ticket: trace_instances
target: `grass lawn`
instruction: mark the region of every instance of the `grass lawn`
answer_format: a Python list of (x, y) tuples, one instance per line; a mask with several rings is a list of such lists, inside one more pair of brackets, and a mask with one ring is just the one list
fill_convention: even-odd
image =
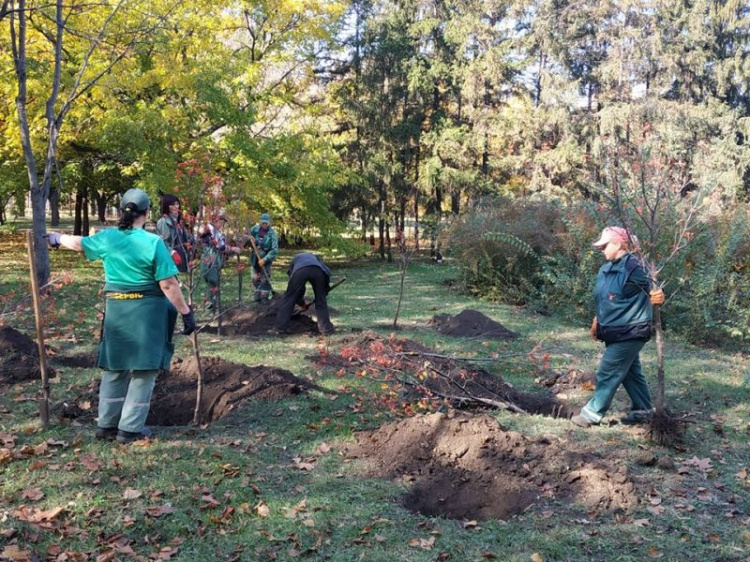
[[(388, 337), (398, 297), (399, 267), (374, 261), (344, 263), (331, 259), (334, 278), (345, 275), (348, 280), (328, 296), (338, 333), (326, 340), (309, 336), (250, 339), (201, 334), (202, 354), (249, 365), (273, 365), (315, 383), (320, 389), (285, 400), (249, 401), (224, 418), (202, 427), (154, 427), (156, 438), (145, 445), (120, 446), (94, 440), (92, 423), (55, 417), (48, 430), (41, 430), (35, 399), (40, 385), (35, 381), (0, 388), (0, 560), (266, 560), (395, 561), (665, 560), (728, 561), (750, 560), (750, 388), (743, 382), (750, 367), (747, 357), (684, 345), (667, 336), (668, 405), (674, 411), (691, 415), (686, 441), (678, 451), (649, 444), (641, 429), (606, 424), (585, 431), (563, 419), (483, 409), (504, 427), (533, 439), (546, 436), (578, 449), (595, 451), (627, 468), (639, 501), (629, 509), (587, 510), (574, 502), (545, 498), (505, 521), (462, 521), (428, 517), (407, 511), (401, 501), (410, 484), (364, 476), (362, 462), (345, 457), (340, 446), (353, 441), (357, 431), (373, 429), (398, 419), (401, 411), (378, 400), (381, 384), (320, 366), (309, 358), (323, 351), (334, 353), (367, 329)], [(545, 392), (536, 379), (553, 370), (594, 371), (602, 349), (588, 338), (588, 328), (516, 308), (484, 302), (455, 292), (448, 283), (456, 276), (451, 266), (422, 261), (410, 265), (397, 336), (414, 340), (440, 354), (498, 360), (476, 363), (524, 392)], [(100, 264), (89, 264), (74, 252), (52, 252), (54, 288), (47, 302), (47, 342), (61, 357), (93, 352), (98, 337), (103, 275)], [(19, 235), (0, 236), (0, 320), (33, 337), (24, 237)], [(456, 314), (475, 308), (521, 336), (511, 341), (445, 337), (427, 323), (438, 313)], [(51, 387), (54, 407), (96, 385), (97, 369), (60, 367)], [(223, 298), (236, 301), (237, 273), (228, 267), (223, 277)], [(651, 380), (656, 367), (653, 342), (643, 350), (644, 366)], [(580, 408), (591, 391), (578, 387), (562, 397)], [(627, 398), (621, 389), (611, 410), (614, 420), (628, 407)], [(272, 275), (275, 289), (285, 288), (284, 260)], [(177, 335), (177, 357), (191, 354), (189, 340)], [(281, 252), (287, 263), (292, 252)], [(659, 464), (643, 460), (652, 455)]]

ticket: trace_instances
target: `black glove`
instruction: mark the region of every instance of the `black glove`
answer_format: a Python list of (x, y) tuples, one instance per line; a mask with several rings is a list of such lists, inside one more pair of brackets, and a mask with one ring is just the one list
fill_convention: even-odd
[(182, 314), (183, 326), (182, 335), (190, 335), (195, 331), (196, 327), (194, 313), (192, 310), (186, 314)]
[(61, 243), (61, 233), (55, 232), (50, 232), (47, 234), (49, 246), (56, 249), (60, 247)]

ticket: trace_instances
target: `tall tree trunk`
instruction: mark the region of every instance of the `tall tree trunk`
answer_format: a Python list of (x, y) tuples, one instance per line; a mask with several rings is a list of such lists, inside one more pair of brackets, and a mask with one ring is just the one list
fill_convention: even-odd
[(538, 65), (539, 65), (537, 74), (535, 82), (535, 86), (534, 107), (538, 107), (541, 103), (542, 89), (542, 76), (545, 65), (545, 58), (544, 51), (540, 50)]
[(89, 205), (88, 188), (84, 188), (82, 207), (83, 211), (82, 236), (88, 236), (90, 231), (89, 214)]
[(95, 192), (97, 211), (98, 221), (102, 223), (106, 222), (106, 205), (107, 201), (105, 195)]
[(415, 245), (416, 251), (420, 249), (419, 207), (419, 179), (421, 155), (420, 145), (417, 143), (415, 159), (414, 188), (413, 187), (414, 197), (414, 218), (415, 224), (414, 233)]
[(385, 225), (385, 231), (387, 250), (387, 262), (392, 264), (393, 260), (392, 245), (390, 233), (390, 227), (391, 227), (390, 223), (386, 220)]
[(378, 220), (379, 240), (379, 254), (381, 259), (385, 259), (385, 219), (382, 215)]
[(385, 241), (387, 214), (386, 216), (386, 203), (385, 184), (381, 179), (379, 182), (379, 219), (378, 223), (379, 233), (379, 251), (381, 259), (385, 259), (386, 255)]
[(60, 194), (60, 190), (53, 184), (50, 189), (49, 197), (51, 220), (50, 222), (52, 227), (58, 227), (60, 223), (60, 212), (59, 208)]
[[(40, 184), (38, 175), (37, 164), (32, 148), (28, 117), (26, 109), (27, 101), (26, 28), (26, 18), (27, 12), (25, 0), (18, 0), (18, 11), (11, 12), (10, 19), (10, 31), (15, 70), (18, 82), (18, 89), (16, 102), (22, 149), (26, 163), (29, 182), (32, 211), (32, 228), (34, 235), (34, 255), (38, 285), (43, 288), (49, 279), (50, 271), (49, 257), (46, 238), (45, 213), (47, 195), (44, 191), (44, 182)], [(16, 13), (18, 20), (18, 27), (16, 31)]]
[(84, 204), (83, 189), (79, 186), (76, 192), (75, 201), (74, 224), (74, 235), (82, 236), (82, 205)]

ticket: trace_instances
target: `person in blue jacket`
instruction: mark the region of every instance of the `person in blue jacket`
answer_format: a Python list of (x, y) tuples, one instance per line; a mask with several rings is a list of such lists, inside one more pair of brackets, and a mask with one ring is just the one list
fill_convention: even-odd
[(288, 326), (294, 311), (295, 305), (303, 307), (306, 283), (310, 282), (314, 292), (314, 303), (318, 329), (321, 334), (326, 335), (333, 333), (335, 329), (331, 322), (327, 301), (327, 295), (330, 290), (330, 270), (317, 255), (309, 253), (300, 253), (295, 255), (287, 271), (289, 278), (288, 285), (277, 314), (274, 327), (271, 331), (272, 334), (284, 334), (288, 332)]
[(639, 423), (647, 421), (653, 409), (649, 388), (642, 369), (639, 353), (652, 334), (652, 305), (661, 305), (664, 301), (664, 292), (659, 288), (651, 289), (651, 282), (639, 258), (631, 252), (637, 239), (622, 227), (606, 227), (593, 245), (602, 252), (607, 262), (600, 269), (596, 278), (595, 291), (596, 315), (592, 321), (591, 334), (595, 340), (603, 341), (606, 347), (596, 375), (596, 385), (594, 395), (578, 414), (570, 419), (573, 424), (585, 428), (599, 424), (608, 410), (619, 386), (623, 385), (632, 403), (630, 412), (621, 421), (627, 424)]

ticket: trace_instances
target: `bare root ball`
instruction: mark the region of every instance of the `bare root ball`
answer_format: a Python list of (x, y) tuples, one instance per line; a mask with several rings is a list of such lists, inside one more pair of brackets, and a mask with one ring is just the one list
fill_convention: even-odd
[(661, 446), (672, 448), (683, 442), (685, 436), (687, 423), (686, 420), (676, 417), (666, 409), (656, 411), (651, 418), (646, 435), (648, 439)]

